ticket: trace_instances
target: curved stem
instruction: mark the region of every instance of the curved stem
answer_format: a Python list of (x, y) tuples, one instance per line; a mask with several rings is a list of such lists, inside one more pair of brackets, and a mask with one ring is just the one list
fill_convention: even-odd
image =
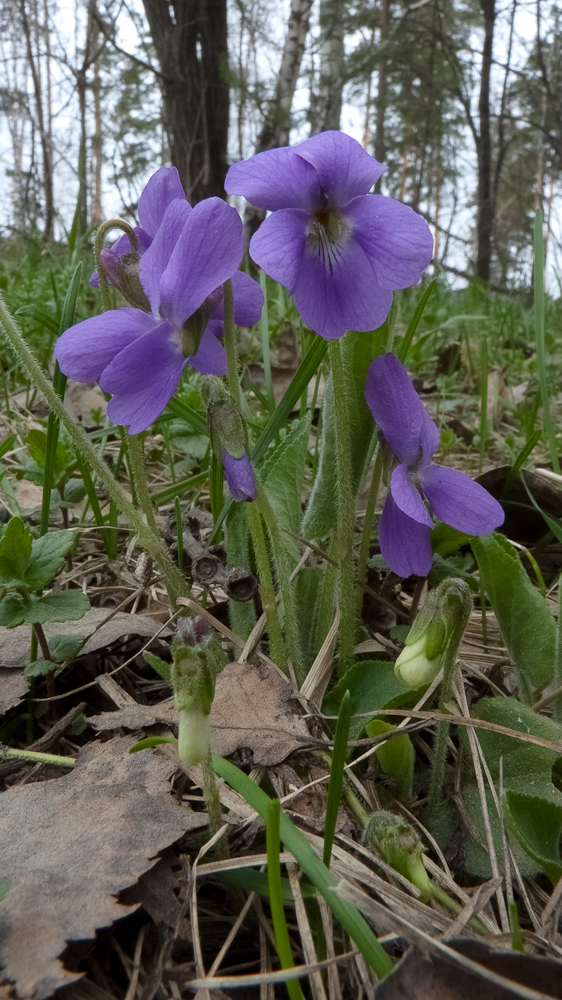
[(380, 486), (383, 464), (383, 455), (382, 450), (377, 443), (375, 451), (375, 460), (365, 516), (358, 563), (357, 578), (358, 587), (357, 594), (358, 608), (360, 612), (363, 599), (362, 585), (366, 583), (367, 573), (367, 564), (368, 560), (377, 499)]
[(100, 289), (104, 311), (111, 308), (111, 303), (109, 293), (109, 285), (100, 257), (106, 234), (114, 229), (119, 229), (129, 237), (132, 252), (139, 253), (139, 248), (138, 239), (133, 229), (128, 223), (123, 220), (117, 219), (111, 219), (101, 225), (96, 233), (93, 250), (94, 260), (98, 273), (100, 284)]
[(152, 530), (156, 533), (156, 524), (154, 516), (154, 512), (147, 484), (142, 443), (140, 435), (130, 435), (127, 439), (127, 446), (129, 458), (129, 466), (134, 485), (138, 502), (146, 518), (147, 523)]

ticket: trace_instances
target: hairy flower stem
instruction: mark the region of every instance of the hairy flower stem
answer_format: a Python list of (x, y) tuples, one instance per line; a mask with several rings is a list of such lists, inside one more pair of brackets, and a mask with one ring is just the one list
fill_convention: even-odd
[(361, 586), (366, 583), (367, 575), (367, 564), (369, 556), (371, 539), (377, 498), (380, 486), (383, 464), (382, 448), (377, 444), (375, 451), (375, 460), (365, 516), (359, 555), (357, 575), (357, 600), (358, 610), (360, 613), (364, 592)]
[[(202, 764), (203, 774), (203, 794), (206, 805), (209, 818), (209, 824), (211, 836), (214, 836), (220, 828), (222, 823), (222, 814), (220, 798), (217, 785), (216, 774), (213, 766), (212, 753), (210, 749)], [(217, 860), (227, 859), (228, 855), (228, 850), (225, 836), (219, 839), (215, 849), (215, 856)]]
[[(438, 722), (436, 728), (435, 743), (431, 769), (430, 786), (427, 812), (429, 816), (433, 814), (442, 798), (450, 727), (450, 722)], [(439, 711), (443, 713), (450, 713), (453, 694), (453, 685), (458, 649), (467, 620), (460, 615), (456, 630), (456, 635), (448, 642), (443, 661), (443, 677), (439, 705)]]
[(288, 673), (288, 661), (283, 639), (281, 624), (265, 535), (263, 528), (262, 517), (256, 502), (252, 502), (247, 505), (247, 515), (259, 576), (259, 590), (265, 615), (267, 620), (271, 657), (274, 661), (284, 672)]
[(334, 554), (339, 566), (339, 601), (341, 618), (339, 640), (339, 669), (342, 674), (352, 665), (357, 625), (357, 610), (355, 594), (354, 555), (353, 547), (355, 520), (355, 505), (352, 485), (351, 442), (349, 415), (349, 400), (351, 396), (351, 381), (347, 367), (346, 355), (339, 340), (333, 340), (329, 343), (335, 403), (337, 498), (337, 522)]
[(234, 309), (232, 281), (228, 280), (223, 284), (224, 308), (224, 343), (227, 359), (227, 376), (229, 389), (236, 403), (241, 417), (242, 417), (242, 397), (238, 372), (238, 362), (236, 338), (236, 329), (234, 319)]
[(297, 611), (293, 587), (290, 577), (290, 568), (289, 561), (276, 518), (270, 503), (261, 486), (258, 484), (258, 495), (256, 503), (269, 532), (273, 550), (276, 575), (283, 604), (284, 618), (284, 629), (287, 641), (288, 653), (299, 685), (305, 680), (306, 672), (302, 658)]
[(129, 499), (110, 469), (93, 448), (82, 428), (77, 426), (26, 344), (17, 325), (0, 294), (0, 324), (14, 354), (34, 386), (44, 397), (48, 406), (68, 432), (75, 447), (83, 457), (89, 469), (95, 473), (106, 489), (110, 498), (127, 519), (131, 528), (137, 536), (140, 544), (155, 561), (163, 575), (170, 599), (173, 604), (178, 596), (190, 596), (189, 586), (171, 558), (158, 534), (146, 524), (143, 516)]
[(139, 247), (138, 241), (133, 229), (130, 225), (123, 220), (117, 219), (111, 219), (101, 225), (96, 233), (93, 251), (95, 265), (98, 271), (101, 297), (104, 311), (112, 308), (108, 283), (104, 268), (100, 261), (100, 257), (106, 235), (112, 230), (119, 229), (129, 237), (132, 252), (138, 253)]
[(156, 525), (152, 503), (147, 484), (141, 435), (129, 435), (126, 440), (129, 462), (129, 467), (136, 494), (136, 499), (142, 510), (149, 528), (156, 532)]

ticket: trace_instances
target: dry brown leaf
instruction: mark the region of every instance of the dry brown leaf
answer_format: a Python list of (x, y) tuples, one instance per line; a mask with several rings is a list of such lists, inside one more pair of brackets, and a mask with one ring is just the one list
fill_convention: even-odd
[(283, 760), (293, 751), (310, 742), (310, 734), (304, 720), (296, 714), (291, 707), (292, 687), (278, 672), (265, 664), (254, 665), (231, 662), (217, 678), (215, 698), (211, 712), (211, 722), (214, 750), (225, 756), (243, 748), (251, 752), (254, 765), (273, 765)]
[(12, 671), (4, 668), (0, 668), (0, 715), (4, 714), (11, 708), (17, 704), (28, 693), (29, 687), (28, 681), (22, 671)]
[(4, 983), (14, 983), (14, 995), (25, 1000), (44, 1000), (57, 988), (79, 978), (80, 973), (66, 971), (58, 958), (69, 941), (92, 938), (97, 928), (107, 926), (130, 911), (114, 899), (119, 892), (132, 884), (153, 865), (152, 859), (192, 827), (201, 825), (201, 815), (177, 804), (169, 790), (170, 762), (150, 751), (129, 755), (130, 740), (118, 738), (105, 743), (92, 743), (81, 750), (73, 772), (53, 780), (10, 788), (0, 795), (0, 884), (10, 887), (0, 909), (0, 975)]
[[(189, 920), (182, 913), (182, 907), (178, 894), (182, 887), (185, 891), (186, 875), (175, 870), (173, 865), (177, 865), (177, 857), (171, 849), (165, 852), (163, 857), (148, 872), (144, 873), (136, 884), (125, 890), (120, 899), (124, 905), (140, 904), (156, 923), (163, 923), (177, 931), (180, 937), (191, 938)], [(200, 818), (202, 826), (207, 825), (207, 814), (201, 812), (197, 814)]]
[[(112, 643), (125, 635), (133, 634), (148, 638), (154, 635), (162, 626), (144, 615), (119, 612), (105, 624), (101, 625), (111, 612), (106, 608), (91, 608), (81, 620), (62, 623), (48, 623), (44, 625), (45, 636), (49, 639), (57, 635), (66, 635), (89, 636), (80, 654), (91, 653)], [(28, 664), (31, 635), (31, 626), (23, 625), (13, 629), (2, 629), (0, 640), (0, 667), (21, 668)], [(170, 629), (165, 629), (159, 634), (163, 637), (170, 634)]]
[[(305, 721), (293, 712), (290, 703), (292, 692), (291, 685), (277, 671), (265, 664), (255, 665), (234, 662), (227, 665), (217, 679), (215, 697), (211, 711), (212, 745), (215, 752), (226, 756), (244, 748), (251, 756), (254, 764), (273, 765), (283, 760), (293, 751), (311, 741)], [(169, 699), (154, 706), (131, 705), (114, 712), (107, 712), (89, 718), (89, 723), (99, 731), (121, 728), (137, 730), (160, 723), (177, 724), (177, 713)]]

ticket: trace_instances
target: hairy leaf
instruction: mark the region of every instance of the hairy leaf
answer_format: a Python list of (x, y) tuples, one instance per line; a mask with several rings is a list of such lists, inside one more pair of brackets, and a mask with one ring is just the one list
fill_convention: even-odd
[(555, 886), (562, 874), (562, 861), (560, 855), (559, 844), (562, 831), (562, 805), (554, 803), (544, 798), (508, 791), (505, 795), (505, 814), (508, 827), (523, 849), (546, 873)]

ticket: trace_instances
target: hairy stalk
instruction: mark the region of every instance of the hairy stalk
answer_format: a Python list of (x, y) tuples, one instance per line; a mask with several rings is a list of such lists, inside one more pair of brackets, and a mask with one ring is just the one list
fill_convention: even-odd
[(0, 746), (0, 759), (18, 759), (25, 760), (31, 763), (51, 764), (52, 765), (70, 769), (74, 767), (75, 763), (75, 759), (71, 757), (66, 757), (28, 750), (22, 750)]
[(361, 608), (364, 594), (362, 587), (366, 582), (367, 576), (367, 564), (368, 560), (377, 499), (379, 491), (383, 465), (383, 454), (379, 444), (375, 448), (375, 460), (365, 516), (359, 555), (357, 575), (357, 602), (359, 612)]
[[(203, 794), (207, 809), (211, 836), (214, 836), (220, 828), (222, 823), (222, 814), (220, 798), (217, 785), (216, 776), (213, 764), (212, 753), (210, 749), (202, 764), (203, 774)], [(228, 850), (225, 836), (223, 836), (217, 843), (215, 850), (215, 857), (220, 860), (228, 858)]]
[(130, 471), (136, 493), (136, 498), (142, 510), (148, 526), (156, 533), (156, 525), (152, 503), (148, 489), (144, 461), (142, 442), (140, 435), (130, 435), (127, 439), (127, 446)]
[(266, 540), (261, 515), (256, 502), (252, 502), (247, 505), (248, 522), (255, 554), (259, 577), (259, 589), (262, 603), (267, 620), (271, 657), (274, 661), (284, 672), (288, 673), (288, 664), (277, 603)]
[(189, 596), (190, 592), (188, 585), (167, 551), (161, 539), (146, 523), (142, 515), (130, 500), (107, 465), (98, 455), (82, 429), (76, 425), (22, 337), (18, 326), (9, 312), (0, 294), (0, 324), (14, 354), (22, 366), (34, 387), (44, 396), (49, 408), (58, 418), (70, 435), (73, 443), (83, 457), (90, 470), (96, 473), (115, 505), (128, 520), (131, 528), (137, 536), (140, 544), (155, 560), (161, 570), (172, 604), (180, 596)]
[(344, 352), (339, 340), (332, 340), (329, 345), (335, 398), (337, 497), (336, 559), (339, 565), (339, 598), (341, 618), (339, 641), (339, 669), (342, 674), (352, 665), (357, 623), (354, 570), (354, 554), (353, 549), (355, 518), (355, 505), (352, 485), (351, 444), (348, 403), (351, 395), (351, 385)]
[(284, 616), (284, 629), (287, 640), (288, 652), (299, 685), (305, 680), (306, 670), (303, 663), (298, 624), (297, 610), (293, 586), (290, 577), (291, 571), (286, 551), (274, 512), (262, 488), (258, 484), (258, 495), (256, 503), (269, 532), (273, 550), (276, 575), (283, 604)]
[(96, 233), (93, 251), (95, 265), (97, 269), (100, 283), (100, 290), (104, 312), (112, 307), (110, 296), (109, 286), (103, 265), (100, 262), (100, 256), (107, 233), (114, 229), (119, 229), (129, 237), (132, 252), (138, 253), (139, 249), (138, 241), (133, 229), (128, 223), (123, 220), (117, 219), (111, 219), (101, 225)]
[(235, 401), (241, 416), (243, 412), (241, 391), (238, 373), (238, 361), (236, 339), (236, 331), (234, 319), (234, 310), (232, 281), (228, 280), (223, 284), (224, 306), (224, 343), (227, 359), (227, 376), (229, 389)]
[(338, 568), (335, 562), (336, 553), (335, 540), (334, 538), (329, 546), (327, 554), (332, 561), (328, 561), (324, 568), (322, 586), (318, 609), (318, 615), (315, 630), (315, 650), (320, 649), (333, 623), (335, 612), (335, 596), (338, 577)]

